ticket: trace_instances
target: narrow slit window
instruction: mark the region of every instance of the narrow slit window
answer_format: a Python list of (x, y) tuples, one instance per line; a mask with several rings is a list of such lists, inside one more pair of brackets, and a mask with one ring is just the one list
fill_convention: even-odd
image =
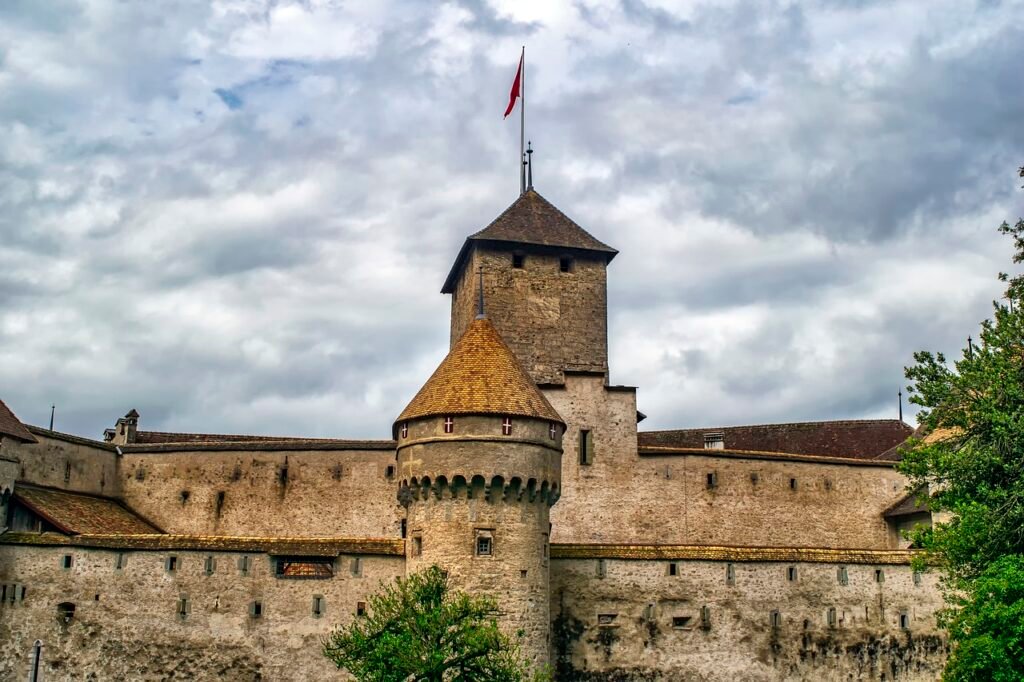
[(827, 625), (831, 628), (836, 627), (837, 623), (837, 611), (835, 607), (830, 607), (827, 612)]
[(597, 564), (597, 577), (602, 578), (607, 577), (607, 563), (605, 559), (598, 559)]
[(716, 488), (718, 484), (717, 472), (708, 472), (706, 475), (706, 488), (710, 490)]
[(362, 559), (359, 557), (353, 557), (351, 564), (351, 574), (357, 577), (362, 576), (363, 572)]
[(251, 568), (251, 558), (248, 556), (243, 556), (238, 559), (238, 564), (237, 564), (240, 575), (244, 576), (248, 576)]
[(790, 478), (789, 481), (789, 488), (794, 491), (797, 490), (798, 486), (797, 479), (795, 478)]
[(710, 629), (711, 625), (711, 613), (710, 606), (704, 605), (701, 609), (701, 625), (702, 629), (706, 630)]
[(549, 438), (554, 441), (557, 437), (557, 427), (556, 423), (552, 422), (549, 425)]
[(205, 558), (204, 565), (204, 573), (207, 575), (214, 575), (216, 568), (216, 560), (214, 556), (210, 555)]
[(400, 434), (403, 439), (408, 438), (408, 422), (403, 422), (401, 426)]
[(840, 566), (837, 571), (837, 580), (839, 584), (845, 586), (849, 584), (849, 579), (848, 568), (845, 566)]
[(508, 436), (512, 434), (512, 420), (509, 416), (502, 419), (502, 435)]
[(179, 618), (184, 619), (188, 616), (191, 610), (188, 595), (181, 595), (178, 600), (177, 607), (177, 614)]
[(674, 562), (670, 562), (668, 565), (668, 576), (678, 576), (678, 564)]
[(444, 433), (450, 434), (454, 432), (454, 418), (449, 416), (444, 418)]
[(314, 595), (312, 599), (312, 607), (311, 612), (314, 617), (318, 618), (324, 614), (325, 608), (325, 601), (323, 595)]
[(875, 583), (883, 583), (885, 580), (884, 570), (880, 569), (875, 569)]
[(735, 585), (735, 566), (731, 563), (727, 563), (726, 568), (726, 579), (727, 585)]
[(118, 553), (115, 558), (115, 570), (119, 571), (124, 569), (126, 564), (126, 557), (124, 553)]
[(264, 614), (264, 610), (262, 602), (257, 600), (250, 603), (250, 617), (254, 619), (262, 618)]
[(178, 568), (178, 558), (175, 556), (170, 556), (166, 558), (165, 564), (165, 568), (167, 572), (175, 572)]
[(592, 431), (588, 429), (581, 429), (579, 440), (579, 463), (582, 465), (591, 465), (593, 462), (593, 440)]
[(796, 566), (791, 566), (787, 568), (787, 580), (791, 582), (795, 582), (798, 578), (798, 570)]
[(73, 567), (73, 559), (72, 555), (64, 555), (62, 558), (62, 567), (65, 571)]
[(777, 628), (781, 627), (782, 623), (782, 618), (781, 613), (777, 610), (773, 610), (770, 614), (770, 624), (772, 628)]
[(900, 629), (907, 630), (910, 628), (910, 620), (908, 612), (901, 612), (899, 616), (899, 625)]

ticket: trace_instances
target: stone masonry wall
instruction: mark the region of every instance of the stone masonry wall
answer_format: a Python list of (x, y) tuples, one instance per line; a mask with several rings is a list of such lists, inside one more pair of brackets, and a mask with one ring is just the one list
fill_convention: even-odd
[(327, 450), (282, 452), (237, 450), (142, 453), (125, 453), (121, 467), (123, 498), (128, 505), (167, 532), (185, 534), (305, 537), (399, 537), (403, 510), (397, 505), (394, 451)]
[[(389, 581), (403, 573), (402, 557), (360, 557), (360, 575), (352, 575), (354, 556), (339, 557), (335, 578), (312, 580), (275, 578), (268, 556), (260, 554), (137, 551), (124, 554), (124, 568), (116, 570), (117, 551), (75, 548), (0, 546), (0, 584), (26, 586), (24, 601), (7, 599), (0, 607), (0, 680), (27, 680), (33, 642), (43, 641), (42, 680), (223, 680), (227, 682), (262, 680), (346, 679), (320, 652), (320, 639), (336, 624), (350, 622), (358, 605), (384, 580)], [(58, 617), (58, 604), (74, 603), (74, 617), (65, 625)], [(319, 618), (312, 614), (313, 595), (322, 595), (325, 612)], [(177, 615), (178, 599), (187, 595), (190, 612), (183, 618)], [(249, 556), (253, 564), (245, 576), (238, 570), (238, 557)], [(217, 560), (214, 575), (204, 575), (204, 561), (209, 554)], [(165, 562), (169, 554), (178, 557), (178, 570), (168, 573)], [(260, 618), (250, 617), (250, 605), (258, 599), (264, 612)], [(62, 557), (73, 556), (72, 568), (62, 569)]]
[[(881, 512), (905, 495), (906, 479), (889, 465), (868, 466), (833, 463), (715, 456), (712, 452), (677, 456), (639, 456), (636, 443), (635, 393), (605, 387), (600, 377), (568, 376), (564, 388), (545, 389), (545, 395), (568, 424), (562, 470), (563, 495), (553, 512), (553, 541), (641, 544), (694, 544), (885, 549), (896, 545)], [(592, 428), (594, 448), (592, 465), (578, 463), (579, 428)], [(707, 474), (715, 474), (715, 486), (708, 487)]]
[[(839, 585), (837, 564), (732, 563), (735, 579), (729, 585), (726, 563), (711, 561), (676, 562), (676, 575), (670, 575), (669, 561), (585, 560), (554, 559), (552, 567), (552, 612), (555, 658), (560, 680), (588, 681), (609, 680), (742, 680), (746, 682), (790, 680), (909, 681), (937, 680), (947, 652), (946, 642), (935, 626), (935, 611), (942, 606), (935, 575), (922, 574), (917, 585), (909, 565), (847, 565), (848, 585)], [(779, 611), (779, 626), (772, 627), (771, 612)], [(835, 626), (828, 624), (830, 608), (835, 608)], [(789, 581), (789, 568), (796, 569), (795, 580)], [(706, 624), (702, 622), (702, 610), (708, 608)], [(875, 571), (883, 571), (879, 583)]]
[(526, 251), (523, 269), (512, 268), (513, 252), (475, 244), (452, 295), (451, 342), (453, 346), (476, 315), (478, 294), (477, 271), (482, 264), (484, 272), (485, 312), (537, 384), (562, 383), (564, 369), (607, 372), (607, 299), (606, 264), (603, 259), (573, 256), (572, 272), (560, 272), (559, 254)]
[(35, 436), (38, 442), (11, 444), (6, 453), (17, 458), (20, 462), (18, 479), (30, 483), (80, 492), (111, 496), (116, 496), (119, 492), (117, 469), (117, 455), (113, 448), (90, 444), (86, 440), (69, 437), (41, 435), (37, 432)]

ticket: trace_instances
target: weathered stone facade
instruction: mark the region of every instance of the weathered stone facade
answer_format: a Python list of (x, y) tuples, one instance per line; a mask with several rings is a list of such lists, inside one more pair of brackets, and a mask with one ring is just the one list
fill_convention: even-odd
[[(442, 565), (466, 589), (495, 596), (509, 632), (523, 631), (523, 650), (535, 665), (551, 664), (559, 680), (936, 680), (948, 647), (934, 617), (942, 602), (934, 574), (913, 572), (903, 532), (931, 519), (894, 467), (906, 425), (874, 421), (745, 427), (741, 439), (718, 431), (638, 435), (637, 390), (610, 384), (607, 354), (607, 266), (615, 254), (531, 190), (463, 247), (444, 287), (452, 297), (452, 351), (396, 422), (390, 439), (362, 441), (151, 432), (133, 409), (100, 442), (23, 425), (0, 403), (0, 490), (8, 530), (0, 535), (0, 679), (24, 680), (38, 667), (37, 680), (138, 679), (300, 680), (346, 678), (320, 654), (320, 637), (357, 616), (380, 583), (432, 564)], [(481, 268), (486, 318), (478, 316)]]

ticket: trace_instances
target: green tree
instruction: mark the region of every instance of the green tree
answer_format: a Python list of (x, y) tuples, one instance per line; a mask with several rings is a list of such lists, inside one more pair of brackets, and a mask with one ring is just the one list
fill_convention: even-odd
[(518, 643), (500, 630), (497, 621), (498, 611), (496, 603), (488, 597), (476, 597), (454, 590), (448, 574), (435, 566), (399, 579), (368, 599), (368, 614), (345, 627), (338, 627), (323, 643), (323, 654), (362, 682), (520, 682), (532, 678), (520, 655)]
[[(982, 323), (977, 342), (970, 340), (961, 357), (951, 367), (941, 353), (919, 352), (914, 354), (915, 365), (906, 369), (913, 403), (923, 407), (918, 416), (926, 436), (910, 444), (899, 467), (915, 490), (927, 491), (929, 505), (940, 521), (913, 534), (914, 543), (926, 550), (923, 562), (942, 569), (947, 606), (939, 620), (949, 632), (953, 649), (944, 680), (1018, 680), (1024, 677), (1024, 571), (1024, 312), (1021, 305), (1024, 294), (1024, 276), (1011, 277), (1001, 272), (1000, 279), (1007, 283), (1004, 301), (994, 303), (993, 318)], [(1005, 222), (999, 230), (1014, 239), (1014, 263), (1024, 262), (1024, 219), (1011, 226)]]

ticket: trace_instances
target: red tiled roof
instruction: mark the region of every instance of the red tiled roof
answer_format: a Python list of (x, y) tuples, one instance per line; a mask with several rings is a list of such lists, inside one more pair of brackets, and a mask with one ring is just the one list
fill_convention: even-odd
[(18, 482), (14, 489), (13, 498), (62, 532), (72, 534), (151, 534), (162, 532), (114, 499), (47, 488), (38, 487)]
[[(706, 434), (723, 434), (725, 448), (732, 450), (755, 451), (854, 459), (873, 459), (905, 441), (912, 433), (912, 428), (899, 420), (849, 420), (839, 421), (814, 422), (638, 432), (638, 447), (703, 448)], [(715, 450), (708, 450), (708, 454), (714, 454)]]
[(599, 252), (609, 263), (618, 252), (611, 247), (599, 241), (558, 209), (532, 188), (521, 195), (503, 212), (485, 228), (467, 238), (456, 259), (442, 289), (442, 293), (451, 293), (454, 289), (456, 279), (474, 241), (505, 242), (584, 251)]
[(395, 422), (430, 416), (467, 414), (487, 414), (530, 417), (565, 423), (534, 383), (490, 321), (484, 318), (474, 320), (443, 361), (401, 414)]
[(33, 443), (37, 441), (28, 430), (5, 404), (1, 399), (0, 402), (0, 437), (7, 436), (25, 442)]
[(907, 495), (884, 511), (882, 517), (890, 518), (931, 512), (926, 502), (922, 502), (922, 496), (921, 492), (916, 491)]
[(319, 440), (304, 438), (268, 436), (262, 436), (231, 434), (187, 433), (148, 431), (138, 430), (133, 444), (191, 443), (220, 442), (280, 441), (293, 440)]

